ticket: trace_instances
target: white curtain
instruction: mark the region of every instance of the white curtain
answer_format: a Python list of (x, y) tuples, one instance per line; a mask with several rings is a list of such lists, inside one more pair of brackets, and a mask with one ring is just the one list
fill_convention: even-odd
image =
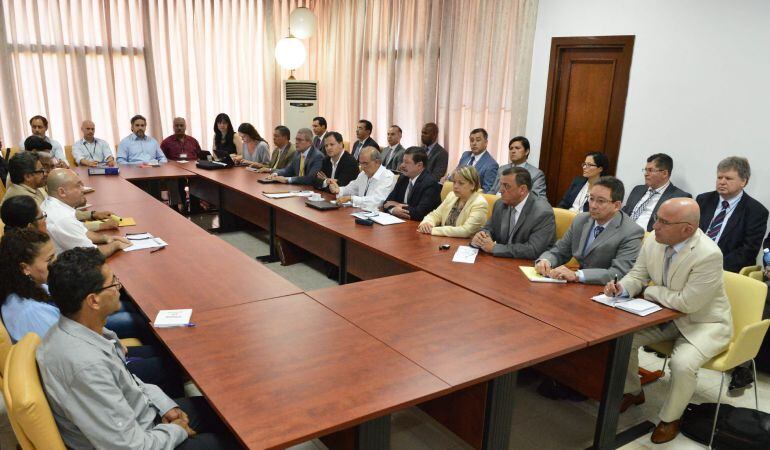
[(189, 131), (208, 149), (213, 135), (214, 117), (222, 111), (229, 114), (235, 126), (250, 121), (269, 141), (273, 128), (281, 122), (281, 81), (289, 75), (276, 64), (273, 50), (278, 40), (288, 34), (289, 13), (298, 6), (307, 6), (318, 16), (316, 34), (306, 41), (309, 61), (294, 73), (297, 78), (319, 80), (319, 112), (350, 141), (357, 121), (363, 117), (375, 123), (374, 138), (384, 145), (388, 126), (395, 123), (404, 128), (403, 144), (417, 145), (422, 124), (436, 121), (441, 129), (439, 140), (449, 149), (453, 165), (468, 146), (467, 137), (471, 129), (484, 126), (490, 133), (490, 152), (501, 162), (507, 162), (507, 140), (524, 130), (537, 0), (157, 0), (3, 0), (0, 9), (0, 132), (6, 146), (14, 146), (30, 133), (28, 118), (39, 113), (50, 120), (49, 135), (67, 145), (80, 137), (79, 125), (85, 118), (96, 121), (97, 135), (115, 144), (130, 132), (129, 117), (141, 113), (148, 118), (148, 133), (159, 140), (171, 133), (173, 117), (186, 117)]

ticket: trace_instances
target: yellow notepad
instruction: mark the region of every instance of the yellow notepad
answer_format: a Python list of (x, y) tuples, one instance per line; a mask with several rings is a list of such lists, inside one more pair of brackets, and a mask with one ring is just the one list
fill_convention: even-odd
[(112, 215), (112, 219), (116, 220), (118, 222), (118, 226), (120, 227), (131, 226), (135, 226), (137, 222), (133, 219), (135, 218), (127, 217), (122, 217), (122, 218), (115, 215)]
[(529, 280), (533, 282), (558, 283), (565, 283), (568, 281), (561, 279), (555, 279), (546, 277), (538, 273), (533, 266), (519, 266), (520, 269)]

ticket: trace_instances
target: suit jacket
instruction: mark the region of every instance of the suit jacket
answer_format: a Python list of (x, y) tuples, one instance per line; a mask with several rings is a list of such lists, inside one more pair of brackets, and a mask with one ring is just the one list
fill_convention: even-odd
[(282, 169), (288, 165), (292, 161), (296, 151), (293, 143), (289, 143), (287, 150), (282, 153), (278, 148), (274, 149), (272, 153), (271, 158), (269, 165), (269, 168)]
[[(388, 146), (384, 147), (382, 153), (381, 158), (384, 164), (388, 170), (394, 171), (398, 171), (398, 170), (403, 158), (403, 155), (406, 149), (399, 143), (394, 150)], [(390, 161), (386, 165), (385, 162), (389, 158), (391, 153), (393, 153), (393, 156)]]
[[(764, 236), (768, 219), (768, 210), (744, 190), (743, 195), (726, 223), (722, 224), (723, 230), (718, 245), (724, 257), (724, 270), (735, 272), (746, 266), (754, 265)], [(696, 200), (700, 207), (700, 229), (706, 232), (714, 216), (717, 207), (721, 200), (721, 196), (715, 191), (697, 195)]]
[(361, 150), (366, 147), (371, 146), (376, 148), (379, 150), (380, 148), (376, 141), (370, 136), (365, 140), (363, 144), (358, 141), (355, 142), (352, 149), (351, 148), (351, 153), (356, 161), (357, 161)]
[(426, 215), (422, 222), (431, 223), (434, 227), (431, 234), (438, 236), (461, 237), (467, 238), (472, 236), (480, 229), (487, 219), (488, 203), (482, 192), (475, 192), (468, 200), (461, 211), (456, 221), (455, 226), (445, 226), (444, 224), (455, 203), (458, 199), (454, 192), (450, 192), (438, 208)]
[[(448, 152), (439, 144), (437, 142), (428, 155), (427, 170), (431, 172), (438, 181), (446, 175), (448, 167)], [(426, 151), (427, 153), (427, 146)]]
[[(5, 181), (8, 173), (7, 171), (7, 167), (6, 162), (2, 155), (0, 155), (0, 184), (1, 182), (4, 186), (5, 185)], [(2, 151), (2, 148), (0, 148), (0, 151)]]
[[(483, 192), (494, 194), (492, 190), (499, 167), (497, 163), (488, 151), (485, 151), (481, 158), (475, 163), (475, 167), (478, 172)], [(465, 166), (469, 165), (470, 160), (473, 155), (470, 151), (467, 151), (462, 154), (457, 167)]]
[(564, 209), (569, 209), (572, 205), (576, 198), (579, 193), (588, 180), (586, 177), (580, 176), (576, 176), (569, 187), (564, 196), (560, 201), (557, 207)]
[[(343, 151), (340, 158), (334, 178), (336, 178), (339, 186), (345, 186), (357, 178), (359, 171), (359, 164), (350, 153)], [(324, 173), (327, 177), (331, 177), (332, 167), (331, 158), (327, 156), (323, 158), (320, 171)], [(328, 187), (323, 187), (323, 180), (321, 180), (316, 177), (313, 181), (313, 185), (316, 189), (328, 191)]]
[(318, 141), (318, 145), (315, 144), (316, 138), (315, 134), (313, 137), (312, 143), (312, 147), (319, 151), (323, 156), (326, 156), (326, 154), (323, 142), (328, 133), (328, 131), (323, 133), (320, 137)]
[(542, 197), (531, 194), (526, 199), (520, 215), (517, 219), (513, 230), (510, 230), (510, 222), (511, 214), (514, 208), (504, 203), (502, 199), (498, 199), (494, 205), (492, 215), (485, 226), (481, 230), (489, 234), (496, 243), (491, 254), (495, 256), (528, 259), (533, 260), (555, 243), (555, 219), (553, 209), (547, 201)]
[[(662, 279), (666, 245), (656, 242), (654, 233), (645, 239), (636, 263), (620, 283), (632, 298), (644, 290), (644, 298), (686, 314), (674, 320), (675, 325), (685, 338), (707, 357), (712, 357), (724, 350), (732, 336), (732, 319), (729, 301), (726, 295), (723, 283), (722, 254), (717, 245), (700, 230), (696, 230), (695, 234), (685, 241), (685, 245), (672, 259), (669, 267), (667, 281)], [(655, 285), (648, 286), (651, 280)]]
[[(526, 162), (520, 166), (526, 169), (530, 174), (532, 181), (532, 187), (529, 191), (542, 198), (546, 198), (546, 182), (544, 172), (530, 163)], [(504, 170), (514, 167), (510, 162), (509, 164), (501, 165), (498, 170), (497, 175), (494, 181), (492, 189), (492, 193), (496, 193), (500, 192), (500, 179)]]
[[(441, 201), (440, 196), (441, 190), (441, 186), (431, 173), (425, 170), (416, 178), (407, 203), (410, 219), (421, 221), (430, 212), (440, 205)], [(400, 176), (394, 188), (388, 196), (385, 201), (395, 201), (400, 203), (404, 203), (403, 201), (407, 186), (409, 183), (409, 178), (405, 176)]]
[(589, 213), (580, 213), (576, 216), (567, 232), (551, 249), (541, 255), (539, 259), (547, 259), (553, 268), (564, 264), (574, 257), (579, 263), (585, 279), (585, 283), (592, 284), (605, 284), (617, 276), (621, 278), (630, 270), (638, 255), (644, 235), (644, 230), (633, 221), (623, 212), (619, 211), (606, 226), (603, 232), (584, 250), (589, 235), (595, 223)]
[(305, 160), (305, 165), (304, 176), (299, 176), (300, 168), (301, 156), (300, 152), (295, 152), (292, 162), (284, 168), (277, 171), (278, 176), (290, 177), (289, 184), (312, 185), (317, 173), (321, 169), (322, 163), (324, 158), (320, 151), (310, 147)]
[[(656, 213), (662, 203), (672, 198), (679, 198), (681, 197), (692, 198), (692, 195), (680, 189), (671, 183), (670, 183), (666, 190), (662, 193), (654, 207), (649, 221), (646, 227), (646, 231), (652, 231)], [(647, 192), (649, 187), (645, 185), (637, 185), (632, 190), (623, 209), (624, 212), (630, 216), (637, 205)]]

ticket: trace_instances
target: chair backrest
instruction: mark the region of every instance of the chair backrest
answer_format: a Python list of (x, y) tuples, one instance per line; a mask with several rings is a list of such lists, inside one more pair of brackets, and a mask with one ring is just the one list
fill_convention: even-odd
[(5, 364), (5, 375), (3, 383), (3, 392), (10, 421), (15, 434), (19, 443), (24, 450), (50, 449), (55, 450), (66, 450), (44, 392), (38, 372), (35, 356), (36, 350), (40, 343), (40, 337), (33, 333), (29, 333), (15, 345), (11, 349)]
[(21, 148), (19, 147), (11, 147), (9, 151), (7, 156), (6, 161), (8, 161), (17, 153), (21, 151)]
[(570, 211), (566, 209), (558, 208), (553, 208), (554, 213), (555, 217), (556, 231), (556, 238), (561, 239), (565, 233), (566, 233), (575, 217), (576, 217), (577, 213)]
[(443, 184), (442, 189), (440, 195), (441, 200), (443, 201), (450, 192), (452, 192), (453, 188), (453, 182), (449, 181), (447, 181)]
[[(12, 346), (11, 340), (4, 323), (0, 319), (0, 361), (3, 363), (0, 363), (0, 377), (4, 376), (5, 370), (5, 362)], [(0, 222), (0, 230), (2, 230), (2, 225)]]
[(488, 206), (487, 215), (487, 219), (488, 221), (491, 216), (493, 211), (493, 209), (495, 203), (500, 197), (496, 195), (483, 193), (484, 198), (487, 200)]
[(735, 334), (747, 326), (761, 321), (767, 293), (767, 285), (760, 281), (736, 273), (724, 271), (724, 287), (731, 306), (733, 323)]
[(343, 148), (346, 152), (350, 153), (351, 151), (350, 142), (348, 141), (344, 141), (343, 139)]
[(64, 149), (66, 158), (69, 164), (72, 168), (76, 167), (77, 165), (72, 152), (72, 145), (68, 145), (64, 147)]
[(2, 182), (0, 182), (0, 203), (2, 202), (2, 198), (3, 199), (6, 192), (6, 188), (4, 183)]

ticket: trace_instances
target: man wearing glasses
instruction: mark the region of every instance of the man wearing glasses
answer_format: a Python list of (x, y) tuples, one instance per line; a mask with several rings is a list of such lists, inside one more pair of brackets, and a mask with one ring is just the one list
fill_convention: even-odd
[(382, 166), (380, 151), (374, 147), (365, 147), (360, 153), (359, 158), (360, 172), (357, 178), (345, 186), (340, 187), (334, 180), (329, 179), (329, 189), (332, 194), (336, 194), (338, 202), (343, 203), (350, 201), (356, 207), (376, 209), (380, 207), (393, 189), (396, 180), (394, 174)]
[(671, 376), (667, 396), (659, 415), (660, 420), (651, 437), (653, 443), (666, 443), (678, 436), (680, 419), (696, 388), (698, 370), (707, 361), (724, 350), (732, 335), (732, 316), (723, 283), (722, 253), (717, 245), (699, 228), (700, 208), (694, 200), (687, 198), (675, 198), (664, 202), (659, 209), (653, 228), (655, 233), (645, 240), (636, 262), (626, 276), (617, 283), (610, 281), (605, 285), (604, 294), (610, 296), (631, 297), (642, 296), (647, 300), (686, 313), (673, 321), (640, 331), (634, 334), (621, 409), (621, 413), (632, 405), (644, 403), (645, 399), (638, 374), (638, 347), (662, 341), (675, 341), (670, 364)]
[(323, 160), (323, 154), (312, 146), (312, 141), (313, 135), (310, 129), (306, 128), (299, 129), (295, 136), (295, 149), (296, 151), (290, 164), (282, 169), (273, 170), (267, 179), (286, 184), (311, 185), (316, 178), (317, 173), (321, 168)]
[(11, 158), (8, 164), (8, 168), (11, 182), (8, 187), (5, 195), (2, 200), (3, 201), (16, 196), (28, 196), (33, 198), (39, 206), (46, 198), (46, 194), (43, 188), (45, 187), (45, 171), (38, 155), (36, 152), (19, 152)]
[(648, 231), (652, 231), (654, 222), (653, 218), (657, 212), (660, 205), (669, 199), (682, 197), (691, 198), (691, 194), (680, 189), (671, 183), (670, 179), (673, 167), (673, 160), (668, 154), (658, 153), (650, 156), (645, 167), (642, 171), (646, 184), (634, 186), (623, 209), (637, 224)]
[[(578, 282), (592, 284), (605, 284), (616, 277), (623, 277), (633, 265), (639, 252), (645, 231), (620, 210), (624, 193), (623, 183), (615, 177), (605, 176), (598, 179), (591, 188), (589, 198), (589, 212), (577, 214), (566, 234), (551, 249), (545, 252), (537, 259), (535, 269), (542, 275), (571, 282)], [(564, 265), (573, 257), (579, 262), (579, 270), (574, 270)]]

